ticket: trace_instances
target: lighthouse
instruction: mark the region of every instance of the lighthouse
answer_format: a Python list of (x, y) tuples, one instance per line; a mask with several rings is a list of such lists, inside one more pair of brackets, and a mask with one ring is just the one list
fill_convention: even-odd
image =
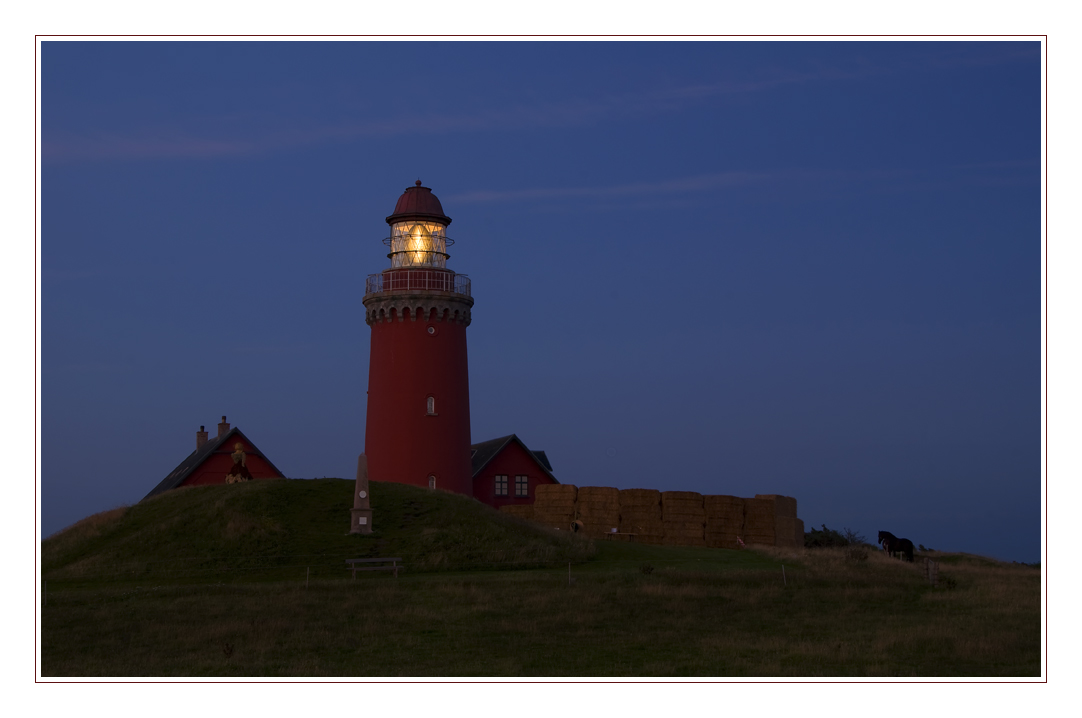
[(448, 249), (454, 242), (446, 233), (452, 219), (445, 215), (439, 199), (419, 180), (402, 194), (387, 221), (391, 232), (384, 242), (389, 249), (390, 267), (367, 278), (363, 301), (366, 322), (371, 328), (371, 340), (365, 447), (369, 480), (389, 481), (473, 495), (466, 329), (470, 323), (473, 302), (469, 277), (447, 268)]

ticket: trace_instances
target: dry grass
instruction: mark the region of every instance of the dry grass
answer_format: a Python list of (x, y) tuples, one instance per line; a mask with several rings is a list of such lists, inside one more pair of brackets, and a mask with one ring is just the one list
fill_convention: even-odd
[[(305, 590), (302, 576), (289, 583), (123, 587), (52, 591), (43, 616), (43, 672), (48, 676), (653, 676), (1038, 676), (1040, 669), (1040, 570), (961, 555), (940, 554), (941, 578), (952, 577), (955, 588), (933, 589), (923, 581), (921, 567), (874, 553), (861, 563), (846, 560), (844, 550), (762, 549), (747, 552), (651, 547), (600, 542), (597, 561), (573, 568), (574, 583), (568, 586), (566, 569), (499, 572), (387, 576), (375, 573), (356, 580), (318, 580)], [(647, 552), (656, 570), (644, 573), (638, 552)]]
[[(961, 554), (940, 554), (940, 589), (926, 584), (921, 564), (907, 564), (873, 551), (859, 562), (843, 549), (766, 548), (746, 551), (651, 545), (645, 535), (630, 543), (582, 540), (566, 531), (550, 532), (458, 497), (401, 486), (372, 486), (380, 533), (367, 537), (345, 535), (352, 482), (330, 480), (314, 482), (263, 482), (189, 490), (90, 518), (43, 542), (43, 574), (48, 583), (48, 605), (42, 608), (42, 670), (46, 676), (1033, 676), (1040, 672), (1040, 570)], [(375, 572), (349, 580), (343, 557), (407, 556), (407, 571), (398, 578)], [(568, 585), (567, 561), (576, 581)]]

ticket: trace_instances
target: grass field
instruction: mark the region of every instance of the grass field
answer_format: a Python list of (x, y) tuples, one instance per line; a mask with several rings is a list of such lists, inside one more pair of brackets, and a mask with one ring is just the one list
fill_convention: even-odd
[[(915, 566), (872, 552), (863, 560), (850, 560), (842, 549), (740, 551), (583, 541), (530, 526), (457, 496), (392, 485), (372, 485), (377, 536), (345, 536), (352, 481), (328, 480), (201, 488), (183, 491), (82, 523), (43, 542), (43, 573), (49, 589), (42, 615), (42, 676), (322, 676), (365, 677), (882, 676), (1040, 676), (1040, 570), (962, 554), (940, 554), (940, 588), (931, 588)], [(351, 581), (341, 557), (399, 555), (416, 565), (397, 578), (377, 571)]]

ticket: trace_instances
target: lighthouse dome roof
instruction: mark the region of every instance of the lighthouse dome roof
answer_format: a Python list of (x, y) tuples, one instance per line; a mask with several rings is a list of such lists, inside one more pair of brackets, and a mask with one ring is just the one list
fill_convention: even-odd
[(423, 187), (420, 180), (416, 180), (415, 186), (407, 188), (398, 200), (393, 214), (385, 218), (388, 224), (408, 219), (432, 219), (446, 225), (451, 224), (451, 219), (444, 214), (440, 201), (432, 192), (430, 188)]

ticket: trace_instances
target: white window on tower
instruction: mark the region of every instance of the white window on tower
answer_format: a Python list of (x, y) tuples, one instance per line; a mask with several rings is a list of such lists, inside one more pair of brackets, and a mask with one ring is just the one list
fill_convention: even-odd
[(508, 496), (508, 475), (496, 475), (495, 480), (495, 496)]
[(426, 402), (426, 409), (428, 415), (436, 415), (435, 408), (435, 400), (433, 396), (428, 396)]
[(515, 480), (515, 497), (528, 497), (528, 477), (525, 475), (516, 475)]
[(436, 478), (433, 474), (428, 477), (428, 484), (430, 489), (435, 489), (436, 487)]

